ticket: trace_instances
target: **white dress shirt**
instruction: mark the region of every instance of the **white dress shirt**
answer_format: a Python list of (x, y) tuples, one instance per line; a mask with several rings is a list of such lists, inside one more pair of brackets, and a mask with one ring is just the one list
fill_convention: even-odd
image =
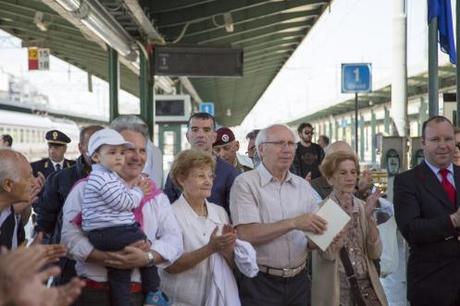
[[(180, 257), (183, 251), (181, 230), (177, 222), (168, 199), (162, 192), (144, 205), (142, 209), (143, 219), (143, 230), (147, 237), (152, 242), (151, 249), (162, 256), (166, 261), (157, 266), (161, 268), (167, 267)], [(107, 272), (106, 268), (100, 265), (86, 262), (86, 260), (94, 248), (79, 227), (73, 221), (82, 210), (81, 205), (83, 201), (83, 194), (86, 181), (81, 181), (72, 189), (67, 198), (63, 208), (63, 224), (61, 241), (68, 249), (69, 255), (77, 261), (76, 266), (77, 275), (91, 279), (98, 282), (107, 282)], [(134, 269), (131, 279), (134, 282), (140, 282), (140, 275), (138, 269)]]
[[(230, 211), (234, 225), (249, 224), (264, 224), (275, 223), (289, 218), (293, 218), (308, 213), (314, 213), (318, 207), (311, 185), (302, 178), (289, 172), (283, 182), (279, 182), (265, 167), (262, 162), (255, 170), (242, 173), (235, 179), (230, 192)], [(266, 243), (253, 246), (257, 252), (257, 264), (277, 268), (295, 268), (304, 263), (307, 256), (307, 245), (308, 241), (303, 231), (297, 230), (292, 230)]]

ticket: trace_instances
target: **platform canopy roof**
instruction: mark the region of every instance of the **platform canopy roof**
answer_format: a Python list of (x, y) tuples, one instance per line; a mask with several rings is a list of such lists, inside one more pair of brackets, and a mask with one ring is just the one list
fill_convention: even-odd
[[(0, 0), (0, 28), (23, 40), (23, 45), (50, 48), (52, 54), (87, 71), (92, 74), (107, 80), (108, 72), (106, 39), (127, 41), (139, 52), (137, 46), (150, 44), (159, 45), (190, 45), (239, 47), (244, 48), (244, 76), (240, 78), (165, 78), (157, 79), (158, 92), (167, 92), (167, 83), (173, 87), (180, 88), (180, 82), (185, 91), (189, 91), (196, 102), (210, 101), (215, 103), (217, 121), (222, 125), (233, 126), (240, 124), (291, 55), (329, 5), (331, 0), (125, 0)], [(121, 74), (121, 87), (131, 93), (139, 95), (138, 76), (139, 72), (138, 65), (128, 56), (122, 55), (120, 59), (122, 63)], [(104, 16), (105, 24), (110, 30), (105, 32), (106, 37), (101, 37), (84, 22), (85, 10), (75, 10), (86, 3), (94, 10), (99, 17)]]

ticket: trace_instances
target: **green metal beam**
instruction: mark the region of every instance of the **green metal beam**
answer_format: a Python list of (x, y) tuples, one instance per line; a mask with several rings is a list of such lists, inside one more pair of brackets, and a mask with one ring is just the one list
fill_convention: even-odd
[[(193, 22), (197, 22), (211, 18), (214, 16), (222, 14), (231, 11), (235, 11), (248, 9), (252, 7), (259, 7), (271, 1), (269, 0), (222, 0), (218, 1), (214, 1), (209, 3), (201, 3), (192, 7), (173, 9), (169, 11), (164, 11), (157, 15), (156, 12), (151, 9), (153, 18), (160, 24), (173, 24)], [(156, 1), (146, 1), (142, 4), (150, 5), (147, 3), (158, 2)]]
[(244, 44), (259, 43), (262, 41), (266, 41), (275, 35), (280, 35), (285, 37), (298, 36), (304, 37), (307, 33), (309, 31), (303, 28), (295, 31), (289, 30), (287, 29), (283, 31), (284, 30), (274, 33), (262, 33), (259, 35), (254, 35), (251, 37), (247, 37), (229, 42), (232, 46), (237, 46), (241, 44)]
[(109, 105), (110, 118), (110, 122), (119, 115), (118, 103), (119, 81), (119, 68), (118, 55), (116, 51), (110, 47), (108, 47), (108, 61), (109, 95), (109, 100), (110, 106)]
[(250, 58), (254, 56), (266, 53), (271, 53), (271, 51), (276, 52), (288, 50), (290, 51), (294, 51), (296, 48), (297, 44), (288, 44), (284, 46), (282, 46), (280, 45), (271, 47), (263, 48), (265, 49), (256, 50), (249, 52), (245, 52), (244, 55), (245, 58)]
[[(33, 10), (26, 7), (10, 3), (0, 1), (0, 15), (15, 16), (15, 22), (24, 19), (32, 22), (34, 21), (35, 13), (40, 10)], [(44, 13), (44, 22), (48, 24), (48, 27), (57, 27), (63, 30), (74, 33), (78, 33), (80, 31), (56, 13), (54, 11), (50, 12), (41, 12)], [(44, 7), (47, 8), (47, 6)]]
[(39, 1), (21, 0), (0, 0), (0, 3), (7, 5), (11, 7), (15, 7), (22, 10), (33, 11), (33, 12), (37, 11), (41, 11), (48, 14), (58, 16), (58, 14), (53, 10), (49, 7), (43, 3)]
[[(272, 25), (292, 20), (303, 22), (311, 25), (311, 22), (308, 22), (308, 17), (303, 13), (279, 13), (274, 15), (264, 16), (250, 21), (248, 20), (241, 21), (238, 23), (234, 23), (234, 31), (231, 33), (244, 33), (253, 30), (262, 29)], [(210, 21), (210, 22), (197, 24), (193, 27), (189, 26), (184, 36), (184, 41), (193, 40), (197, 40), (197, 41), (208, 38), (215, 37), (224, 36), (228, 34), (224, 26), (224, 25), (217, 27)], [(182, 27), (164, 31), (164, 33), (170, 36), (172, 32), (174, 36), (178, 36), (182, 32)]]
[(277, 32), (285, 31), (289, 29), (295, 29), (295, 31), (302, 29), (310, 28), (312, 26), (310, 24), (303, 22), (288, 22), (286, 23), (277, 23), (255, 29), (249, 29), (246, 31), (238, 33), (233, 33), (217, 37), (212, 37), (207, 39), (204, 37), (196, 37), (192, 40), (185, 39), (183, 42), (186, 43), (190, 43), (207, 44), (212, 43), (225, 44), (229, 44), (240, 39), (256, 39), (260, 37), (267, 36)]
[[(287, 13), (294, 11), (300, 13), (304, 16), (309, 15), (309, 16), (318, 15), (321, 13), (321, 9), (315, 9), (316, 5), (320, 1), (316, 0), (291, 0), (289, 1), (274, 1), (266, 3), (263, 5), (244, 9), (244, 10), (231, 11), (232, 18), (235, 25), (243, 21), (251, 21), (265, 16), (267, 17), (276, 14)], [(166, 28), (181, 26), (185, 25), (189, 21), (185, 21), (173, 23), (172, 20), (163, 19), (158, 21), (158, 28), (162, 31)], [(202, 22), (209, 21), (214, 17), (215, 21), (223, 25), (223, 18), (218, 15), (214, 15), (200, 21)], [(211, 26), (215, 27), (214, 21)], [(190, 26), (195, 26), (195, 24), (191, 24)], [(218, 16), (221, 18), (216, 18)]]
[(153, 139), (154, 119), (154, 112), (153, 89), (153, 85), (154, 79), (151, 74), (149, 67), (150, 67), (149, 63), (151, 59), (148, 54), (144, 54), (144, 52), (140, 52), (140, 72), (139, 81), (140, 103), (141, 117), (146, 123), (148, 127), (150, 139)]
[(61, 31), (51, 29), (46, 32), (42, 32), (37, 29), (34, 25), (30, 24), (9, 24), (11, 23), (6, 24), (4, 22), (0, 23), (0, 27), (6, 31), (13, 33), (15, 29), (25, 32), (22, 35), (29, 38), (29, 39), (33, 39), (37, 37), (37, 36), (45, 39), (51, 37), (54, 39), (64, 41), (69, 41), (75, 43), (88, 44), (88, 41), (81, 36), (76, 36), (72, 34), (68, 34), (60, 32)]
[(246, 65), (245, 64), (244, 69), (251, 69), (255, 67), (266, 66), (270, 65), (274, 65), (283, 63), (284, 65), (285, 60), (287, 57), (283, 58), (268, 59), (264, 61), (251, 63), (252, 64)]
[(299, 39), (299, 41), (304, 37), (305, 33), (302, 29), (296, 33), (291, 32), (287, 33), (277, 33), (265, 36), (251, 40), (241, 40), (232, 42), (231, 45), (233, 47), (243, 47), (243, 48), (255, 46), (271, 41), (275, 42), (280, 41), (292, 39)]
[[(248, 56), (250, 57), (245, 57), (245, 62), (253, 61), (262, 58), (263, 58), (268, 54), (258, 54), (260, 55)], [(280, 54), (289, 55), (295, 50), (291, 48), (290, 49), (282, 50), (280, 50), (280, 52), (277, 51), (270, 53), (274, 55), (276, 54)]]
[(241, 46), (245, 49), (244, 50), (245, 53), (249, 52), (253, 50), (259, 50), (264, 48), (278, 45), (291, 44), (300, 44), (301, 41), (300, 38), (291, 38), (289, 39), (268, 40), (267, 41), (257, 44), (255, 44), (247, 46)]

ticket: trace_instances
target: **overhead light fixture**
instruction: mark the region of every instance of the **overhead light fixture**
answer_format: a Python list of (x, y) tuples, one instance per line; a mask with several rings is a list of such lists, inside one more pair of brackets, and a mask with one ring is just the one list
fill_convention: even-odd
[(56, 0), (62, 7), (78, 19), (96, 35), (112, 48), (116, 50), (120, 55), (131, 61), (135, 61), (138, 55), (134, 48), (134, 44), (132, 39), (128, 33), (124, 29), (106, 10), (98, 1), (82, 0)]
[(224, 22), (224, 24), (226, 32), (231, 33), (234, 31), (234, 27), (233, 20), (232, 16), (230, 12), (228, 12), (223, 14)]
[(34, 22), (37, 27), (42, 31), (45, 32), (48, 30), (48, 26), (46, 22), (44, 20), (44, 16), (43, 12), (37, 11), (36, 11), (34, 15)]

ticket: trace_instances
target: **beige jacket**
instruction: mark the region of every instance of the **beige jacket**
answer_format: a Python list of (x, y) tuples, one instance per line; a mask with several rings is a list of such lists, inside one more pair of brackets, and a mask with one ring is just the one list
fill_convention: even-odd
[[(340, 260), (339, 250), (334, 252), (329, 248), (325, 251), (318, 250), (313, 252), (312, 269), (312, 305), (317, 306), (339, 306), (340, 290), (340, 286), (338, 268), (338, 263)], [(363, 247), (367, 255), (367, 265), (371, 282), (377, 295), (383, 306), (387, 306), (388, 304), (383, 288), (379, 280), (378, 273), (372, 260), (380, 257), (382, 250), (382, 246), (380, 238), (375, 243), (368, 243)], [(367, 232), (368, 222), (365, 216), (364, 208), (365, 202), (354, 197), (354, 205), (359, 205), (360, 215), (362, 227), (362, 232), (364, 236), (364, 241), (367, 241)], [(320, 205), (326, 202), (326, 198)]]

